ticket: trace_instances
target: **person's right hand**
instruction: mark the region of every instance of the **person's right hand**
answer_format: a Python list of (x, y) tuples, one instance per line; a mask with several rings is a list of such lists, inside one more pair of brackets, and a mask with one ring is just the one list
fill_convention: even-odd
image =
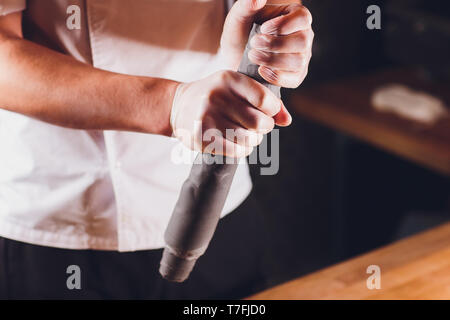
[(172, 106), (171, 123), (174, 135), (188, 147), (194, 150), (206, 153), (221, 154), (237, 158), (244, 157), (250, 154), (255, 146), (261, 143), (264, 134), (268, 133), (273, 129), (275, 124), (281, 126), (286, 126), (290, 124), (292, 119), (281, 100), (274, 95), (271, 91), (256, 81), (240, 73), (228, 70), (218, 72), (201, 80), (189, 83), (182, 83), (178, 85)]

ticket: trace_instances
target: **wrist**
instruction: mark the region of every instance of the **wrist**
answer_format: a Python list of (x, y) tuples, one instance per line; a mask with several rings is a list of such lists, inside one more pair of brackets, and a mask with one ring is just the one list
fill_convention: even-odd
[(170, 117), (170, 122), (172, 133), (174, 136), (175, 134), (177, 117), (178, 117), (181, 106), (181, 104), (179, 100), (180, 95), (182, 92), (185, 85), (184, 83), (178, 83), (176, 87), (172, 102)]
[(170, 120), (173, 101), (179, 82), (165, 79), (157, 78), (139, 77), (140, 83), (140, 89), (138, 89), (137, 99), (134, 104), (136, 109), (134, 122), (141, 132), (171, 136), (173, 132)]

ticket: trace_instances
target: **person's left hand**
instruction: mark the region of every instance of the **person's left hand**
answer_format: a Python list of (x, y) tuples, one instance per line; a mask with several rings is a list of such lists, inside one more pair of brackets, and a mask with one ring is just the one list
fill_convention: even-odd
[(255, 35), (250, 41), (249, 59), (254, 63), (260, 65), (259, 70), (260, 75), (268, 82), (282, 87), (295, 88), (301, 84), (307, 75), (309, 62), (311, 58), (311, 51), (314, 34), (311, 27), (312, 17), (308, 9), (295, 0), (288, 4), (274, 4), (269, 0), (238, 0), (231, 9), (226, 19), (221, 40), (221, 49), (227, 60), (231, 69), (237, 70), (248, 39), (248, 35), (254, 22), (261, 23), (261, 34)]

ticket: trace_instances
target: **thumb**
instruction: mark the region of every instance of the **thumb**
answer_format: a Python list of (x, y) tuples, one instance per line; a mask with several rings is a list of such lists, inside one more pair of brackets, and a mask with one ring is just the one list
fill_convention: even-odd
[(237, 0), (234, 4), (230, 11), (228, 16), (236, 18), (241, 21), (243, 20), (252, 19), (255, 14), (266, 5), (267, 0)]
[(227, 57), (236, 69), (242, 57), (248, 38), (249, 33), (251, 29), (256, 15), (266, 4), (267, 0), (237, 0), (228, 14), (225, 21), (221, 41), (221, 46), (223, 51), (227, 56)]

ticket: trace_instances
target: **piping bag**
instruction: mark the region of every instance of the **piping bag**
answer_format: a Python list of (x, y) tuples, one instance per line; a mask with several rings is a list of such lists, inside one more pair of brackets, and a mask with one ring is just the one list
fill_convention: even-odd
[[(183, 185), (177, 202), (174, 209), (164, 236), (166, 245), (163, 252), (159, 271), (163, 278), (176, 282), (182, 282), (186, 280), (194, 267), (197, 260), (206, 250), (213, 235), (221, 215), (238, 163), (237, 159), (229, 159), (225, 156), (199, 153), (193, 165), (189, 176)], [(247, 43), (238, 71), (254, 79), (267, 87), (280, 98), (280, 87), (268, 83), (258, 74), (258, 65), (252, 64), (248, 58), (249, 44)], [(260, 25), (254, 23), (248, 39), (259, 33)]]

